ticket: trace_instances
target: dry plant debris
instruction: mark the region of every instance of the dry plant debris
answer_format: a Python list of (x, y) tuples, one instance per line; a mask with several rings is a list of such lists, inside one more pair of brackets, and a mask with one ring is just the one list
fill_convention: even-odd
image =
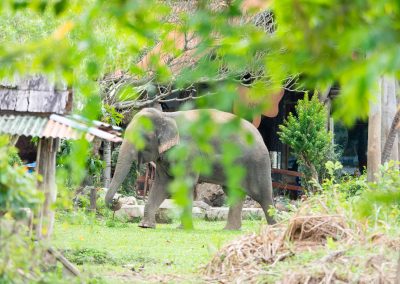
[[(400, 240), (390, 240), (386, 235), (378, 235), (367, 240), (360, 225), (340, 214), (331, 215), (327, 214), (323, 215), (312, 213), (311, 204), (307, 201), (288, 222), (264, 227), (259, 234), (246, 235), (232, 242), (221, 249), (203, 270), (207, 281), (216, 281), (220, 283), (265, 283), (269, 276), (279, 279), (279, 283), (286, 284), (311, 283), (394, 283), (396, 272), (396, 263), (375, 251), (374, 247), (378, 244), (393, 249), (398, 247)], [(327, 251), (327, 255), (313, 262), (294, 267), (293, 271), (285, 271), (278, 273), (274, 268), (277, 264), (303, 252), (311, 252), (323, 249), (329, 240), (340, 243), (342, 249), (335, 251)], [(363, 256), (357, 255), (347, 256), (346, 249), (358, 244), (369, 247), (375, 254)], [(362, 275), (351, 271), (350, 267), (362, 267)]]

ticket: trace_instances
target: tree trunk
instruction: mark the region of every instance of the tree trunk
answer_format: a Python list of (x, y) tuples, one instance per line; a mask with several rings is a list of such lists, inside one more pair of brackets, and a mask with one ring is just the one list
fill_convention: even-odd
[(311, 176), (313, 180), (315, 180), (319, 185), (319, 178), (318, 173), (315, 167), (311, 162), (310, 164)]
[[(397, 143), (396, 138), (398, 137), (398, 133), (400, 128), (400, 104), (397, 109), (396, 115), (394, 116), (386, 141), (382, 154), (382, 163), (384, 163), (388, 161), (391, 155), (392, 157), (393, 155), (393, 150), (397, 151), (394, 153), (398, 152), (398, 148), (397, 150), (396, 147), (392, 147)], [(394, 160), (398, 160), (398, 158)]]
[(107, 188), (109, 188), (111, 180), (111, 142), (107, 141), (104, 141), (103, 160), (104, 158), (105, 164), (105, 166), (103, 174), (104, 187)]
[[(396, 98), (396, 82), (395, 78), (385, 77), (382, 80), (382, 133), (381, 131), (382, 139), (382, 145), (389, 146), (382, 151), (382, 163), (383, 163), (389, 160), (398, 160), (398, 137), (397, 132), (392, 127), (396, 114), (397, 99)], [(396, 123), (394, 127), (398, 124)]]
[(381, 92), (383, 83), (381, 78), (380, 85), (380, 92), (375, 101), (370, 101), (370, 106), (368, 126), (368, 147), (367, 154), (368, 158), (367, 163), (367, 179), (370, 183), (376, 181), (376, 173), (378, 173), (379, 166), (381, 163)]
[(38, 189), (44, 193), (45, 200), (38, 212), (38, 222), (36, 228), (36, 235), (38, 239), (49, 238), (53, 231), (55, 212), (51, 208), (52, 204), (56, 201), (57, 189), (55, 180), (56, 160), (56, 154), (59, 144), (59, 139), (47, 138), (40, 139), (38, 147), (37, 162), (36, 168), (38, 173), (42, 176), (42, 181), (38, 183)]

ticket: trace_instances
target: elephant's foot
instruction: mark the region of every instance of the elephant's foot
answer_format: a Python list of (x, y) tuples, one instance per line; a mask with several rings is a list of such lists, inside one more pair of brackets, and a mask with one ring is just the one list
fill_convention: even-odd
[(155, 225), (157, 224), (143, 221), (141, 222), (140, 222), (138, 226), (142, 228), (154, 228), (157, 226)]

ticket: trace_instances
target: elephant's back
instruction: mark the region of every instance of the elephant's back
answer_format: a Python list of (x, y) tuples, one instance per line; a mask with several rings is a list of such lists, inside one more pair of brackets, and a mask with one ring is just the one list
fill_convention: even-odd
[[(193, 110), (181, 111), (166, 113), (166, 115), (176, 120), (178, 127), (182, 126), (189, 122), (194, 122), (199, 119), (202, 114), (208, 114), (216, 124), (223, 125), (238, 117), (233, 114), (215, 109), (195, 109)], [(250, 122), (240, 118), (241, 124), (241, 128), (235, 135), (241, 136), (241, 130), (243, 130), (242, 134), (250, 133), (253, 138), (255, 143), (246, 147), (245, 144), (241, 146), (254, 151), (255, 151), (259, 154), (263, 153), (269, 153), (265, 145), (262, 137), (257, 128)], [(244, 139), (239, 139), (244, 143), (248, 144), (242, 140)]]
[(209, 115), (212, 119), (214, 121), (219, 124), (223, 124), (228, 122), (234, 119), (236, 116), (230, 113), (221, 111), (216, 109), (193, 109), (195, 110), (179, 111), (167, 113), (166, 114), (166, 115), (172, 117), (178, 121), (184, 121), (193, 122), (199, 119), (201, 115)]

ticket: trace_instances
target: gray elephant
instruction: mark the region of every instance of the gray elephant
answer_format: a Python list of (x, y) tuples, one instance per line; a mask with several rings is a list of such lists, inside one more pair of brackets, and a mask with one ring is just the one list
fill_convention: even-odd
[[(106, 204), (112, 208), (115, 201), (113, 197), (129, 172), (132, 162), (145, 163), (152, 161), (156, 163), (156, 172), (155, 179), (150, 190), (148, 201), (144, 210), (144, 217), (139, 226), (146, 228), (154, 228), (156, 211), (164, 200), (169, 197), (168, 186), (172, 179), (170, 171), (170, 162), (167, 157), (166, 152), (179, 143), (188, 143), (195, 148), (196, 144), (190, 135), (184, 133), (185, 125), (190, 121), (194, 121), (200, 116), (202, 112), (206, 112), (219, 125), (225, 124), (236, 117), (232, 114), (216, 110), (206, 109), (171, 112), (162, 112), (153, 108), (145, 108), (136, 114), (126, 129), (127, 134), (139, 131), (138, 124), (140, 117), (146, 117), (152, 121), (153, 127), (151, 131), (147, 131), (143, 136), (145, 143), (144, 149), (137, 151), (132, 143), (125, 138), (121, 146), (115, 171), (110, 187), (105, 198)], [(235, 163), (242, 165), (246, 170), (246, 175), (242, 181), (242, 186), (248, 195), (261, 205), (269, 224), (275, 223), (273, 218), (269, 215), (268, 210), (273, 204), (270, 160), (268, 151), (258, 130), (250, 123), (242, 119), (240, 119), (240, 128), (255, 139), (252, 144), (248, 144), (239, 133), (230, 136), (228, 140), (237, 145), (240, 151), (240, 156)], [(222, 165), (217, 161), (216, 157), (221, 157), (221, 149), (218, 145), (223, 141), (213, 140), (214, 152), (213, 157), (207, 157), (202, 154), (204, 158), (213, 161), (213, 174), (206, 176), (195, 173), (190, 173), (196, 182), (207, 182), (221, 185), (226, 188)], [(241, 226), (241, 215), (243, 204), (243, 199), (229, 208), (228, 218), (225, 229), (238, 230)]]

